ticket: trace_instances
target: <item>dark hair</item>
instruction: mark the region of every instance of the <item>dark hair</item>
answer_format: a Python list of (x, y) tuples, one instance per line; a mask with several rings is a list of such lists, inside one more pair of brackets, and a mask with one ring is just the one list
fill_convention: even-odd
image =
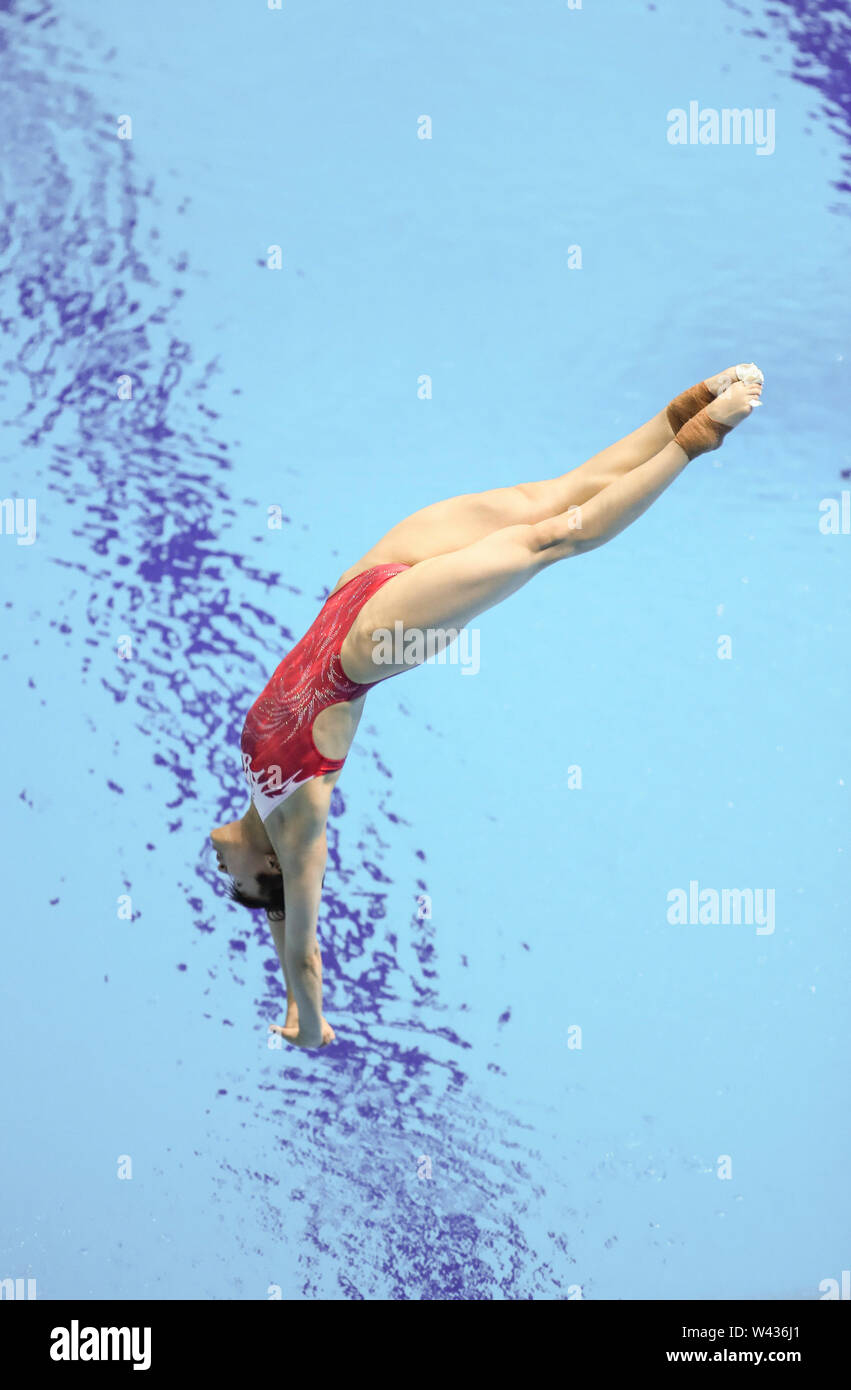
[(257, 875), (259, 896), (248, 894), (231, 883), (228, 889), (228, 896), (234, 902), (251, 910), (265, 910), (277, 916), (283, 917), (285, 913), (285, 902), (283, 880), (281, 874), (262, 873)]

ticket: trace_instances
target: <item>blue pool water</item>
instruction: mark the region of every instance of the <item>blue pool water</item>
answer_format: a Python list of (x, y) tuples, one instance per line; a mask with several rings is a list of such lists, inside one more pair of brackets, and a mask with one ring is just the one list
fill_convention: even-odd
[[(3, 534), (4, 883), (2, 1005), (6, 1067), (1, 1278), (35, 1277), (39, 1297), (418, 1299), (813, 1298), (848, 1265), (848, 676), (850, 535), (820, 529), (824, 502), (848, 492), (848, 6), (564, 2), (342, 3), (105, 7), (2, 0), (0, 20), (4, 144), (0, 284), (3, 497), (36, 500), (34, 544)], [(700, 460), (634, 528), (578, 563), (555, 566), (480, 622), (481, 672), (428, 666), (373, 693), (334, 802), (321, 937), (335, 1047), (319, 1054), (269, 1050), (266, 1026), (281, 1015), (281, 977), (262, 921), (227, 903), (205, 840), (211, 826), (245, 809), (236, 745), (245, 709), (341, 572), (406, 512), (444, 496), (561, 473), (660, 409), (674, 392), (731, 362), (754, 359), (767, 374), (764, 407), (719, 453)], [(690, 105), (775, 111), (777, 148), (669, 143), (667, 114)], [(774, 927), (670, 924), (668, 894), (690, 885), (773, 891)]]

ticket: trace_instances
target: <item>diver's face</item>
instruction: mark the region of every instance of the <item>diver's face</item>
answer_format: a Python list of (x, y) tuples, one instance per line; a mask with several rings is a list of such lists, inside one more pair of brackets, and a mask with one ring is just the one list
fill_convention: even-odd
[(240, 822), (236, 821), (211, 831), (210, 839), (215, 853), (219, 871), (229, 875), (237, 888), (251, 895), (259, 895), (258, 874), (281, 873), (276, 856), (272, 851), (265, 852), (247, 843)]

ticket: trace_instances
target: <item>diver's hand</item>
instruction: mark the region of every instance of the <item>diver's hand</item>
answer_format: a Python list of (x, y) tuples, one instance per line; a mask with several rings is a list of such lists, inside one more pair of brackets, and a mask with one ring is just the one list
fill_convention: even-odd
[(323, 1018), (321, 1025), (321, 1035), (302, 1032), (298, 1026), (290, 1025), (270, 1025), (270, 1031), (278, 1034), (293, 1046), (306, 1049), (317, 1049), (325, 1046), (335, 1040), (335, 1034), (327, 1020)]

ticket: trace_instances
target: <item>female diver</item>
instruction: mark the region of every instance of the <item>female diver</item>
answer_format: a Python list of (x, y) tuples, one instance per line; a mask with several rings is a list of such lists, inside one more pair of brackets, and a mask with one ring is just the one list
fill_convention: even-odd
[(322, 1014), (321, 962), (316, 932), (326, 858), (326, 825), (331, 795), (354, 737), (369, 687), (418, 663), (413, 659), (389, 663), (377, 653), (377, 633), (401, 626), (406, 635), (454, 632), (510, 595), (552, 563), (600, 547), (636, 520), (698, 455), (719, 448), (725, 436), (760, 404), (763, 376), (755, 364), (740, 364), (691, 387), (641, 427), (561, 477), (456, 497), (424, 507), (394, 527), (340, 578), (310, 629), (283, 660), (248, 713), (241, 739), (242, 762), (252, 798), (243, 817), (212, 831), (219, 868), (231, 877), (230, 897), (249, 908), (265, 909), (288, 990), (286, 1021), (271, 1028), (296, 1047), (320, 1048), (335, 1035)]

